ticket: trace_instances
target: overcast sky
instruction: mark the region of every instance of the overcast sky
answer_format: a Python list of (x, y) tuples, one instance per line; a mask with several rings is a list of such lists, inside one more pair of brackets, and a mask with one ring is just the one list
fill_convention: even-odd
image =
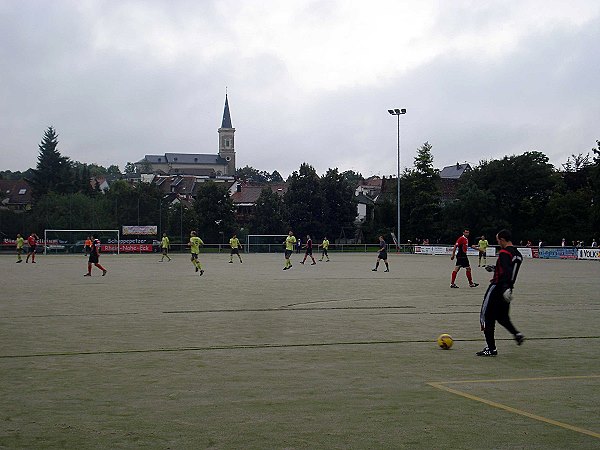
[(0, 170), (24, 170), (35, 165), (43, 132), (52, 124), (59, 134), (59, 151), (74, 160), (106, 166), (138, 161), (146, 155), (173, 152), (217, 154), (226, 87), (236, 139), (237, 167), (248, 165), (265, 171), (277, 170), (285, 177), (306, 161), (322, 175), (329, 167), (357, 171), (366, 176), (396, 174), (397, 158), (397, 119), (386, 112), (390, 108), (407, 108), (407, 114), (401, 117), (401, 166), (413, 166), (416, 149), (428, 140), (433, 146), (434, 165), (438, 168), (458, 162), (472, 163), (538, 149), (558, 167), (572, 154), (588, 153), (600, 137), (600, 0), (411, 1), (189, 0), (0, 0)]

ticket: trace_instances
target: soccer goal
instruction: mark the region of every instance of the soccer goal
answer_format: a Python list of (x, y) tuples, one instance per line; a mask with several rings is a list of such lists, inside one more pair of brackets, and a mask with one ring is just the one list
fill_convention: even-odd
[(283, 252), (285, 248), (285, 241), (288, 235), (248, 235), (246, 239), (246, 253), (260, 253)]
[(81, 230), (51, 229), (45, 229), (43, 243), (39, 243), (44, 245), (44, 254), (53, 253), (85, 253), (85, 240), (92, 235), (101, 242), (101, 251), (106, 253), (110, 252), (120, 254), (120, 233), (118, 229), (114, 230), (99, 230), (95, 229)]

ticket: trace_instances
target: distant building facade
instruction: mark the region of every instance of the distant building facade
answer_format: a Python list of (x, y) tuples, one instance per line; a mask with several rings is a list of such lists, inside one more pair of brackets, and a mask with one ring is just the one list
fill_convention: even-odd
[(0, 180), (0, 209), (3, 209), (17, 211), (23, 211), (31, 209), (33, 201), (32, 194), (32, 188), (26, 180), (21, 179), (19, 180)]

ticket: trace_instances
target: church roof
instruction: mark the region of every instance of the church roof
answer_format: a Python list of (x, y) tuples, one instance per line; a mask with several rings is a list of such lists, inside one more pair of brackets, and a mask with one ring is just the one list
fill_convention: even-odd
[[(225, 165), (229, 163), (217, 154), (201, 154), (179, 153), (166, 153), (163, 155), (145, 155), (144, 159), (153, 164), (169, 163), (170, 164), (198, 164), (221, 165)], [(139, 163), (143, 162), (145, 160), (141, 160)]]
[(229, 128), (229, 129), (233, 128), (231, 120), (227, 94), (226, 95), (225, 104), (222, 123), (221, 128)]
[(226, 160), (217, 154), (201, 154), (179, 153), (165, 153), (165, 157), (167, 158), (167, 162), (171, 163), (186, 164), (217, 164), (221, 165), (228, 164)]

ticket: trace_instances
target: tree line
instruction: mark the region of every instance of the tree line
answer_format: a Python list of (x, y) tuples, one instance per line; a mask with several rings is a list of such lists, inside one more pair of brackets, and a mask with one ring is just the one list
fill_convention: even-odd
[[(210, 181), (200, 184), (194, 200), (167, 203), (161, 190), (153, 184), (115, 181), (105, 193), (89, 183), (91, 176), (122, 174), (116, 165), (106, 169), (98, 165), (73, 162), (58, 151), (58, 136), (54, 128), (48, 127), (40, 144), (37, 166), (22, 174), (32, 186), (35, 200), (33, 209), (23, 212), (0, 210), (0, 231), (6, 237), (48, 229), (117, 229), (124, 225), (157, 225), (160, 233), (165, 232), (175, 241), (185, 240), (194, 228), (207, 243), (226, 242), (231, 234), (286, 234), (290, 228), (300, 237), (308, 234), (317, 239), (327, 236), (332, 242), (341, 237), (375, 243), (379, 234), (388, 235), (396, 230), (397, 206), (397, 187), (395, 178), (384, 179), (383, 189), (374, 205), (368, 206), (366, 219), (357, 225), (356, 187), (363, 178), (360, 173), (330, 169), (321, 177), (311, 165), (304, 163), (287, 178), (285, 194), (275, 192), (266, 184), (251, 215), (237, 216), (227, 185)], [(532, 151), (495, 160), (481, 161), (462, 176), (454, 198), (444, 199), (439, 171), (433, 167), (433, 148), (427, 141), (419, 148), (412, 167), (405, 169), (400, 178), (401, 242), (427, 239), (432, 243), (451, 243), (464, 228), (469, 228), (477, 235), (484, 234), (490, 238), (501, 228), (511, 228), (517, 241), (542, 240), (550, 245), (559, 245), (561, 239), (590, 241), (599, 237), (600, 223), (600, 140), (592, 153), (573, 155), (557, 170), (542, 152)], [(247, 166), (237, 171), (239, 179), (264, 183), (284, 181), (276, 170), (271, 174)], [(15, 176), (6, 170), (0, 176), (10, 178)], [(127, 172), (133, 171), (133, 165), (128, 163)]]

